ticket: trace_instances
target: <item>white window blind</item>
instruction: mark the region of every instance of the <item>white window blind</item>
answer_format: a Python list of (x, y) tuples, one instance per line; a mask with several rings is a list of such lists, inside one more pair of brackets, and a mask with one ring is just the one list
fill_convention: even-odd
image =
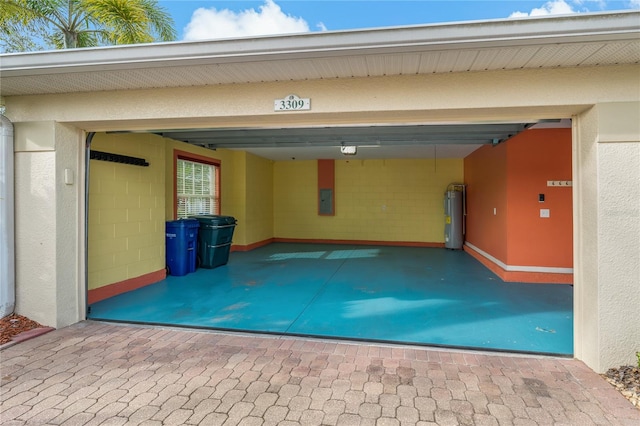
[(219, 210), (219, 196), (216, 192), (218, 187), (215, 182), (216, 176), (215, 166), (181, 159), (177, 159), (177, 174), (176, 178), (177, 190), (177, 218), (184, 218), (191, 215), (204, 214), (218, 214)]

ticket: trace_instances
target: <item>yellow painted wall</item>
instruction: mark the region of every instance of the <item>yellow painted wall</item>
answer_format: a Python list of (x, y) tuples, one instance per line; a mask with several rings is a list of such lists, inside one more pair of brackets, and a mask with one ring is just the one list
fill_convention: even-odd
[[(238, 151), (233, 151), (233, 155), (230, 162), (222, 166), (226, 171), (227, 178), (222, 180), (223, 205), (222, 209), (224, 215), (234, 216), (237, 220), (237, 224), (234, 232), (233, 243), (237, 245), (247, 245), (246, 230), (246, 186), (246, 152)], [(228, 208), (229, 204), (233, 205), (233, 209)]]
[(220, 149), (214, 151), (193, 145), (169, 139), (164, 139), (166, 148), (166, 175), (165, 188), (168, 202), (165, 207), (165, 214), (166, 220), (173, 220), (175, 197), (173, 186), (173, 177), (175, 173), (173, 159), (175, 150), (188, 152), (220, 161), (221, 181), (221, 214), (235, 217), (238, 223), (234, 232), (233, 242), (237, 245), (247, 245), (273, 238), (273, 178), (272, 161), (241, 151), (236, 151)]
[[(234, 216), (239, 222), (244, 222), (245, 200), (244, 195), (245, 191), (244, 177), (244, 152), (222, 149), (212, 150), (166, 138), (166, 166), (167, 170), (166, 185), (166, 190), (168, 202), (166, 208), (166, 220), (174, 220), (174, 204), (176, 203), (173, 185), (175, 172), (173, 160), (174, 150), (185, 151), (220, 161), (220, 167), (221, 215)], [(244, 244), (245, 236), (243, 227), (238, 226), (235, 230), (233, 239), (236, 244)]]
[(144, 158), (149, 163), (149, 167), (143, 167), (96, 160), (90, 160), (90, 171), (88, 227), (88, 286), (90, 290), (164, 269), (165, 265), (164, 237), (165, 207), (165, 154), (163, 138), (149, 134), (108, 134), (100, 133), (95, 135), (92, 144), (93, 150)]
[(463, 180), (463, 161), (447, 159), (431, 160), (344, 160), (336, 162), (336, 216), (318, 216), (317, 211), (317, 161), (291, 161), (275, 162), (241, 151), (219, 150), (213, 151), (152, 135), (140, 134), (118, 135), (96, 134), (91, 149), (145, 158), (151, 164), (148, 168), (92, 160), (90, 174), (89, 237), (89, 290), (158, 271), (165, 267), (164, 221), (173, 219), (173, 152), (178, 149), (221, 161), (221, 214), (233, 216), (239, 221), (234, 236), (234, 244), (246, 246), (276, 237), (285, 238), (442, 243), (443, 239), (443, 220), (442, 199), (447, 183)]
[(274, 217), (274, 237), (287, 238), (320, 238), (318, 230), (327, 218), (317, 216), (317, 163), (313, 161), (280, 161), (274, 163), (274, 189), (273, 193)]
[(175, 173), (173, 159), (175, 150), (187, 152), (210, 158), (221, 162), (221, 214), (234, 216), (239, 211), (238, 204), (239, 200), (233, 195), (236, 194), (233, 162), (238, 153), (230, 150), (220, 149), (214, 151), (209, 149), (165, 138), (165, 165), (166, 169), (165, 184), (165, 189), (167, 196), (167, 202), (165, 208), (165, 216), (166, 220), (175, 220), (174, 213), (174, 206), (176, 202), (174, 190), (174, 179)]
[(222, 163), (222, 170), (226, 171), (222, 183), (223, 202), (222, 207), (222, 214), (233, 216), (238, 220), (234, 233), (233, 241), (234, 245), (246, 246), (266, 240), (273, 237), (273, 170), (272, 161), (251, 154), (243, 151), (227, 151), (233, 154), (229, 161)]
[(91, 160), (89, 198), (89, 290), (131, 279), (165, 269), (165, 220), (174, 220), (173, 205), (175, 201), (173, 181), (175, 173), (173, 161), (174, 150), (185, 151), (221, 161), (221, 214), (235, 217), (238, 221), (234, 236), (234, 244), (247, 245), (273, 237), (273, 177), (271, 161), (244, 152), (225, 150), (211, 150), (149, 134), (110, 134), (98, 133), (93, 139), (92, 150), (144, 158), (150, 163), (150, 167), (143, 167)]
[(273, 238), (274, 234), (273, 169), (274, 162), (252, 154), (246, 153), (246, 210), (245, 219), (246, 237), (245, 244), (249, 244), (256, 243)]
[(448, 183), (463, 181), (463, 159), (408, 160), (348, 160), (336, 161), (335, 216), (318, 216), (317, 211), (317, 163), (313, 161), (296, 161), (276, 162), (274, 166), (274, 233), (276, 238), (289, 238), (440, 243), (444, 242), (443, 197)]

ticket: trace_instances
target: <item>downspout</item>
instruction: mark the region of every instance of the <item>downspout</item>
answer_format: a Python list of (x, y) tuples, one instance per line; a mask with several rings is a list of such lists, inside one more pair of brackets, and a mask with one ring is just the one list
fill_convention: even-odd
[(85, 319), (90, 313), (90, 308), (88, 298), (89, 284), (88, 263), (89, 227), (88, 221), (89, 215), (89, 186), (90, 164), (90, 158), (91, 142), (96, 132), (89, 132), (86, 137), (85, 146), (85, 176), (84, 183), (85, 187), (84, 202), (85, 219), (84, 228), (84, 247), (85, 291)]
[(14, 189), (14, 140), (13, 125), (10, 120), (3, 115), (4, 108), (0, 107), (0, 209), (0, 319), (13, 313), (15, 309), (15, 254)]

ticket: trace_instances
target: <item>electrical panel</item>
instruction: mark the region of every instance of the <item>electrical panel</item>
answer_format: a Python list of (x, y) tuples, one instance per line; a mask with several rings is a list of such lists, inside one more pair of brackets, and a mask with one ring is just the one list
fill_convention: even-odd
[(333, 189), (319, 189), (319, 215), (334, 215), (333, 208)]

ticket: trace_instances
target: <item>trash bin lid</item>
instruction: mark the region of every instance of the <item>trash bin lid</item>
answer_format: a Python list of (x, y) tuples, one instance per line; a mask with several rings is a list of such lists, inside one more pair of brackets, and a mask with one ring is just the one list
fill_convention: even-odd
[(201, 225), (218, 226), (231, 225), (235, 225), (237, 222), (235, 218), (231, 216), (215, 215), (197, 215), (193, 216), (190, 216), (190, 218), (197, 219)]
[(186, 219), (181, 219), (177, 220), (169, 221), (166, 222), (166, 229), (187, 228), (196, 228), (200, 226), (200, 222), (199, 221), (195, 219), (188, 218)]

